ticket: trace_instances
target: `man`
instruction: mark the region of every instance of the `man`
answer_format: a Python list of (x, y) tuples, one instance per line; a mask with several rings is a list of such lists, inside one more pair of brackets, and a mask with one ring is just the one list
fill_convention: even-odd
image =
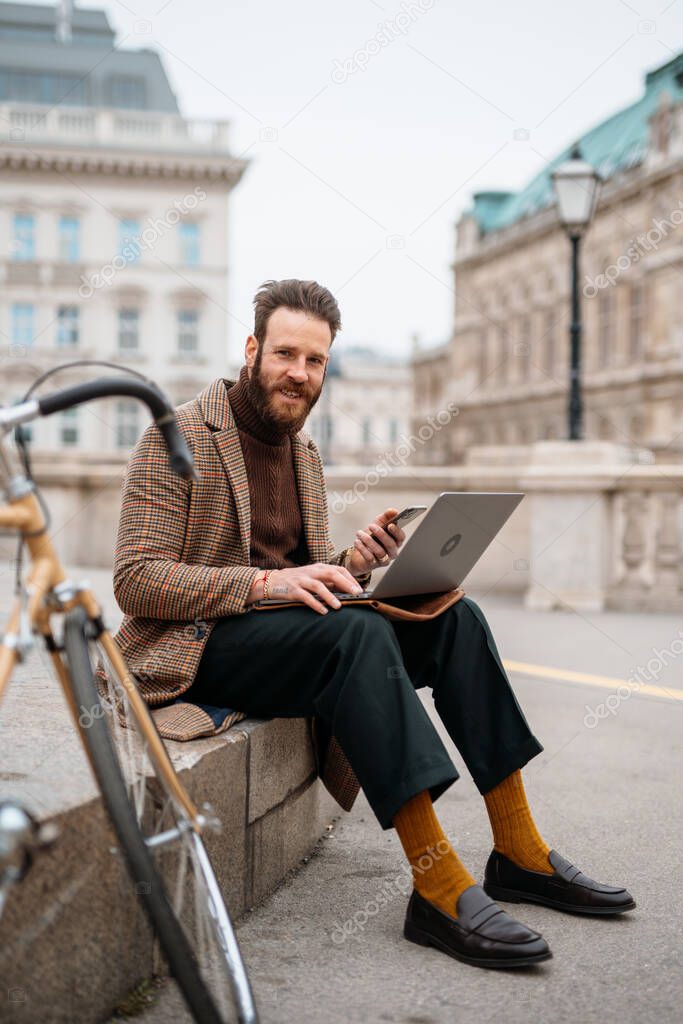
[[(115, 595), (126, 616), (117, 639), (167, 735), (173, 714), (196, 726), (183, 737), (221, 730), (234, 719), (227, 714), (279, 717), (315, 716), (345, 755), (382, 829), (395, 828), (412, 868), (414, 883), (404, 929), (406, 937), (478, 966), (505, 967), (535, 964), (552, 956), (545, 939), (504, 912), (493, 899), (534, 902), (576, 913), (617, 914), (636, 906), (627, 890), (595, 883), (548, 846), (537, 829), (527, 802), (520, 769), (542, 750), (517, 703), (486, 620), (479, 606), (466, 596), (432, 621), (391, 622), (373, 610), (341, 604), (331, 591), (354, 592), (366, 585), (374, 569), (395, 559), (405, 533), (387, 523), (398, 510), (388, 507), (356, 535), (352, 546), (336, 553), (330, 543), (325, 482), (318, 449), (302, 428), (323, 387), (332, 342), (341, 325), (338, 304), (327, 289), (312, 281), (266, 281), (255, 297), (255, 325), (245, 344), (245, 363), (236, 382), (217, 379), (192, 402), (178, 408), (178, 423), (194, 454), (199, 479), (188, 484), (170, 473), (158, 429), (149, 427), (133, 453), (126, 478), (114, 572)], [(481, 888), (445, 837), (432, 804), (459, 776), (415, 689), (430, 685), (435, 706), (483, 796), (495, 843)], [(302, 601), (302, 607), (251, 613), (251, 605), (265, 593)]]

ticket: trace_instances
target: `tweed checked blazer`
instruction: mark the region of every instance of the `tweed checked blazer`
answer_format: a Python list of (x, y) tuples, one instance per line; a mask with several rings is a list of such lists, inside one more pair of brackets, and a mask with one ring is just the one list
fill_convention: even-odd
[[(250, 502), (248, 481), (239, 435), (226, 391), (234, 381), (218, 378), (193, 400), (175, 409), (178, 425), (192, 452), (199, 479), (185, 482), (169, 468), (166, 448), (158, 428), (151, 424), (140, 438), (129, 461), (124, 481), (113, 573), (114, 594), (125, 617), (115, 638), (163, 737), (182, 740), (220, 733), (245, 717), (243, 711), (234, 711), (218, 724), (202, 707), (178, 699), (192, 685), (206, 643), (218, 618), (249, 612), (246, 598), (262, 567), (250, 566)], [(335, 550), (330, 538), (326, 488), (321, 457), (313, 439), (303, 429), (290, 439), (304, 531), (311, 562), (342, 563), (348, 549)], [(349, 809), (358, 791), (358, 781), (333, 737), (320, 746), (321, 724), (312, 718), (310, 722), (319, 775), (343, 808)], [(371, 573), (358, 578), (365, 587)], [(100, 665), (100, 680), (106, 670)]]

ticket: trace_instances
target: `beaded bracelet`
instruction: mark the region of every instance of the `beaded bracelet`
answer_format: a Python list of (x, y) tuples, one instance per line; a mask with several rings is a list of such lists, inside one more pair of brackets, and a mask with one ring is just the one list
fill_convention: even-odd
[(255, 585), (263, 580), (264, 582), (264, 597), (265, 595), (265, 588), (269, 571), (270, 570), (266, 570), (262, 576), (258, 576), (253, 580), (253, 585)]

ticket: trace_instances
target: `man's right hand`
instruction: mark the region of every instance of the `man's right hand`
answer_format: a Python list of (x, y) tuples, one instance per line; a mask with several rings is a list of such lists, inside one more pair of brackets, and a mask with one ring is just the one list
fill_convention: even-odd
[[(330, 607), (335, 609), (341, 607), (341, 602), (333, 595), (332, 590), (347, 593), (360, 593), (363, 589), (351, 573), (343, 567), (326, 563), (314, 563), (309, 565), (269, 571), (269, 597), (302, 602), (321, 614), (326, 614)], [(253, 586), (248, 599), (248, 604), (263, 597), (263, 581)]]

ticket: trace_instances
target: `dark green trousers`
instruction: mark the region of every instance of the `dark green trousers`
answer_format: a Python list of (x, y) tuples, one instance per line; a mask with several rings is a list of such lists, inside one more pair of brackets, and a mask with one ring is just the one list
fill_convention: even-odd
[(415, 623), (391, 622), (374, 610), (346, 605), (322, 615), (306, 607), (267, 611), (252, 611), (222, 619), (215, 625), (204, 652), (194, 685), (184, 697), (201, 702), (241, 710), (254, 717), (320, 717), (342, 747), (383, 830), (391, 828), (393, 815), (410, 797), (427, 788), (434, 800), (460, 776), (415, 690), (425, 686), (431, 687), (435, 707), (480, 792), (484, 793), (544, 749), (533, 735), (511, 687), (483, 611), (466, 596), (434, 620)]

